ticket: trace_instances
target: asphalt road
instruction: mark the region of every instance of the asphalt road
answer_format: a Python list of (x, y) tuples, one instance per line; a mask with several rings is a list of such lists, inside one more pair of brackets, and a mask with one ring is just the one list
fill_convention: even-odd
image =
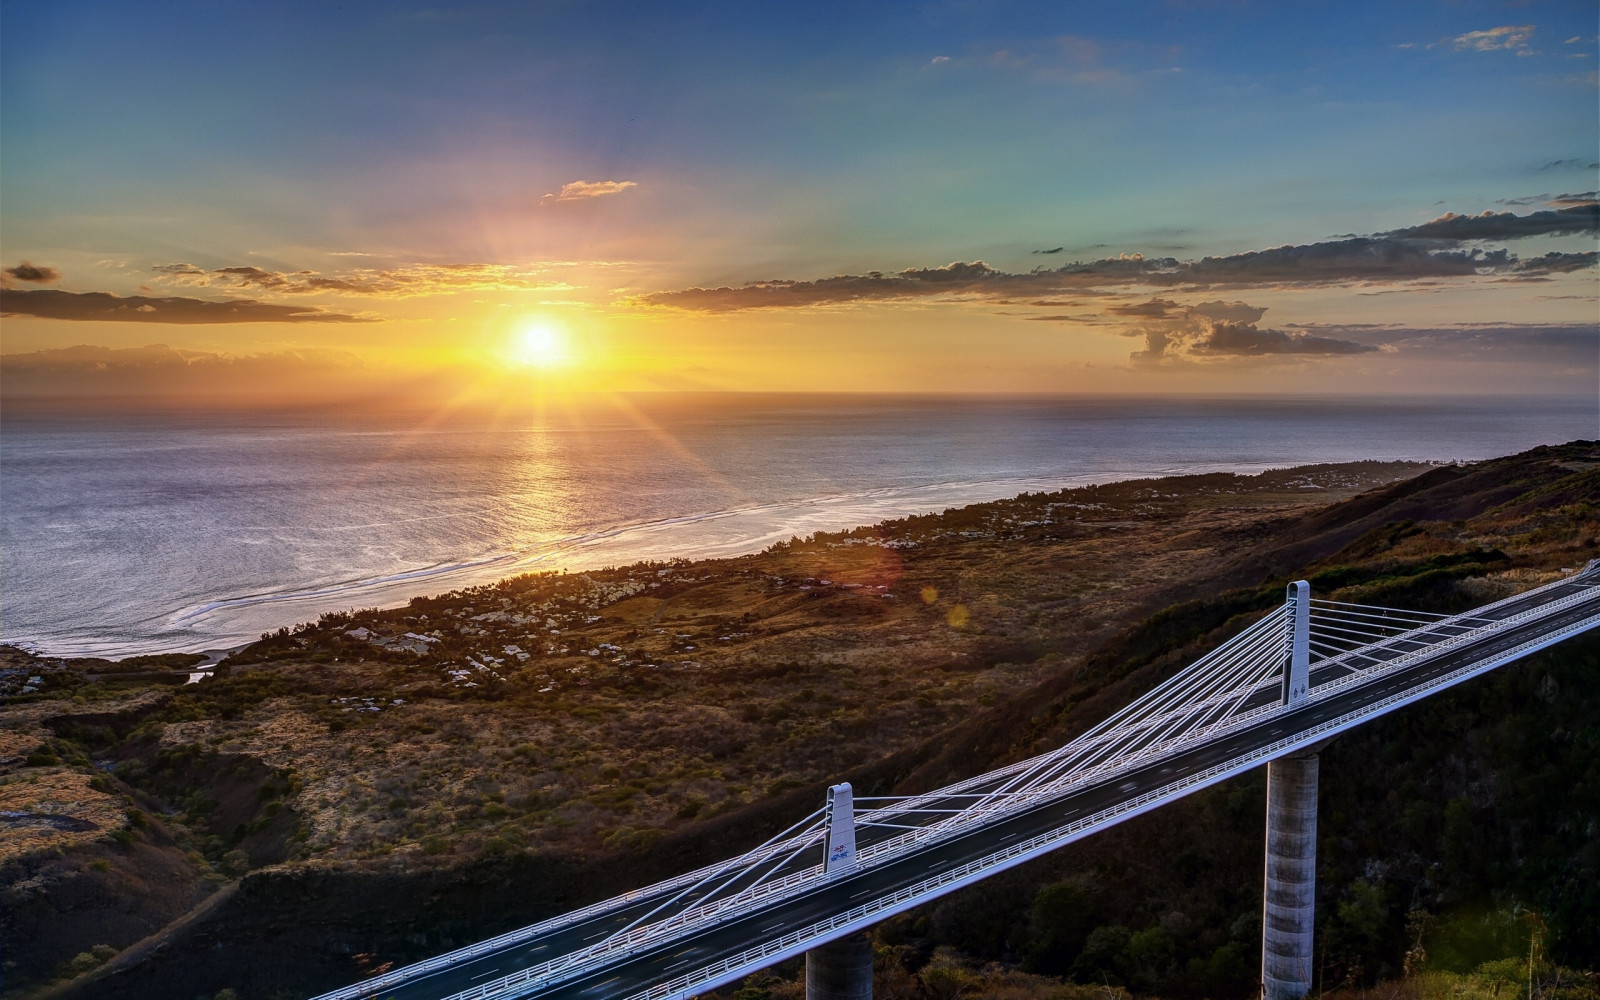
[[(525, 995), (533, 997), (584, 1000), (629, 996), (773, 939), (981, 858), (1205, 770), (1245, 756), (1328, 720), (1342, 716), (1600, 612), (1600, 588), (1593, 588), (1586, 599), (1564, 611), (1440, 653), (1373, 681), (1351, 683), (1337, 694), (1281, 714), (1076, 791), (1049, 803), (1015, 814), (876, 866), (831, 878), (810, 891), (776, 901), (718, 925), (688, 932), (683, 936)], [(554, 930), (538, 937), (369, 995), (396, 1000), (438, 1000), (593, 944), (629, 923), (664, 898), (657, 896)], [(1573, 580), (1495, 609), (1490, 616), (1501, 620), (1594, 586), (1592, 576)], [(1442, 631), (1385, 655), (1391, 658), (1455, 633)], [(1326, 670), (1312, 682), (1322, 684), (1345, 672)]]

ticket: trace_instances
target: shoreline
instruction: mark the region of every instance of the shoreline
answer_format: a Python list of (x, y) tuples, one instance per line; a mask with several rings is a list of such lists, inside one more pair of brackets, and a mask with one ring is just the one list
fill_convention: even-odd
[[(1519, 593), (1600, 555), (1592, 498), (1600, 476), (1600, 442), (1585, 441), (1416, 476), (1400, 465), (1302, 467), (1255, 477), (1215, 475), (1039, 494), (780, 545), (761, 555), (518, 579), (381, 612), (336, 617), (251, 644), (219, 665), (206, 684), (182, 684), (201, 656), (152, 657), (147, 663), (38, 662), (0, 650), (0, 681), (18, 689), (0, 729), (13, 771), (6, 808), (22, 817), (67, 815), (71, 821), (23, 822), (8, 842), (21, 880), (47, 870), (78, 897), (105, 900), (107, 948), (127, 948), (183, 916), (220, 876), (245, 876), (257, 887), (165, 941), (182, 965), (261, 980), (294, 954), (306, 995), (315, 981), (352, 982), (348, 955), (327, 952), (329, 932), (397, 964), (431, 953), (414, 935), (440, 923), (412, 903), (444, 883), (468, 894), (451, 931), (472, 940), (548, 916), (543, 901), (570, 897), (575, 905), (710, 861), (684, 849), (770, 836), (842, 779), (869, 795), (926, 789), (1057, 746), (1282, 599), (1284, 579), (1307, 578), (1322, 599), (1447, 612)], [(1096, 916), (1103, 926), (1149, 926), (1176, 907), (1219, 928), (1239, 921), (1236, 886), (1260, 875), (1236, 847), (1260, 822), (1236, 809), (1238, 788), (1192, 807), (1220, 822), (1217, 862), (1189, 898), (1140, 909), (1151, 894), (1136, 878), (1107, 895), (1134, 908)], [(71, 917), (32, 897), (22, 910), (49, 949), (16, 975), (42, 980), (83, 949)], [(1528, 725), (1507, 739), (1545, 767), (1549, 683), (1543, 668), (1517, 673)], [(1388, 755), (1352, 744), (1339, 789), (1372, 774), (1383, 793), (1414, 778)], [(1585, 657), (1568, 657), (1557, 687), (1567, 729), (1594, 713), (1579, 681)], [(1124, 860), (1177, 853), (1146, 826), (1123, 850), (1105, 872), (1137, 872)], [(542, 888), (513, 898), (494, 894), (518, 880), (462, 878), (510, 863)], [(1333, 845), (1338, 883), (1359, 879), (1370, 854)], [(1504, 684), (1460, 689), (1493, 705), (1483, 730), (1501, 732)], [(131, 915), (117, 908), (127, 885), (157, 886)], [(211, 945), (219, 928), (242, 945), (217, 961)], [(1374, 793), (1363, 797), (1395, 822), (1403, 806)], [(150, 984), (178, 965), (139, 963)], [(1428, 829), (1395, 856), (1433, 848)], [(1588, 760), (1576, 755), (1561, 782), (1578, 781)], [(1028, 876), (1032, 892), (1071, 874)], [(1430, 797), (1442, 807), (1463, 790), (1442, 788)]]
[[(1092, 486), (1223, 473), (1247, 477), (1286, 469), (1355, 467), (1382, 460), (1292, 465), (1260, 463), (1203, 463), (1187, 466), (1062, 476), (966, 480), (828, 494), (623, 523), (547, 542), (536, 550), (404, 570), (381, 576), (306, 588), (218, 598), (186, 606), (159, 616), (167, 623), (198, 623), (236, 609), (246, 612), (277, 606), (299, 610), (270, 618), (249, 614), (250, 625), (184, 640), (180, 632), (166, 639), (97, 641), (93, 639), (5, 638), (5, 643), (43, 658), (120, 658), (167, 653), (205, 654), (207, 667), (279, 628), (291, 628), (330, 612), (397, 609), (415, 598), (430, 598), (531, 573), (584, 572), (627, 567), (650, 561), (702, 561), (754, 555), (790, 538), (869, 528), (885, 521), (1007, 501), (1031, 493), (1055, 493)], [(748, 522), (763, 530), (724, 540), (712, 535), (688, 543), (670, 537), (705, 525)], [(1456, 463), (1454, 459), (1381, 463), (1422, 469)], [(784, 511), (790, 516), (763, 527), (760, 518)], [(827, 510), (847, 506), (851, 512), (828, 518)], [(650, 544), (651, 536), (669, 535), (666, 544)], [(873, 520), (860, 520), (870, 509)], [(916, 501), (930, 493), (938, 498)]]

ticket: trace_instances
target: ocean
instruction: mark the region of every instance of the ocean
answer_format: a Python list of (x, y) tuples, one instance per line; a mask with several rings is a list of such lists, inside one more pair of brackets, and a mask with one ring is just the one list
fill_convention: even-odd
[(334, 609), (383, 606), (523, 572), (748, 553), (784, 539), (1017, 494), (1124, 478), (1371, 459), (1474, 460), (1597, 434), (1597, 401), (1592, 397), (1360, 399), (1101, 399), (731, 395), (628, 397), (522, 415), (176, 414), (107, 417), (7, 413), (0, 431), (0, 640), (53, 654), (116, 656), (225, 648)]

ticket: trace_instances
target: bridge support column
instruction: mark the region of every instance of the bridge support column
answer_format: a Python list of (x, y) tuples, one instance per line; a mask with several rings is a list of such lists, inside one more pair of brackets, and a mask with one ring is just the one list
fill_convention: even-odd
[[(862, 931), (812, 949), (806, 953), (806, 1000), (871, 1000), (873, 981), (873, 951), (870, 933)], [(826, 809), (827, 835), (825, 849), (824, 872), (829, 874), (846, 872), (854, 868), (856, 863), (853, 791), (849, 782), (830, 786)]]
[(812, 949), (806, 953), (806, 1000), (871, 1000), (873, 983), (873, 948), (870, 933), (863, 931)]
[(1315, 890), (1318, 760), (1315, 752), (1273, 760), (1268, 764), (1266, 846), (1262, 954), (1263, 1000), (1298, 1000), (1309, 992), (1312, 978)]

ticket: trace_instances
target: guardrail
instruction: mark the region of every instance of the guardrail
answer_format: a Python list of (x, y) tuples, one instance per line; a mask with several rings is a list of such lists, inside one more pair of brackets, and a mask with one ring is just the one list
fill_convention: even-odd
[[(952, 836), (961, 835), (1202, 742), (1211, 741), (1287, 708), (1270, 705), (1236, 715), (1034, 787), (1000, 794), (995, 800), (863, 847), (857, 868), (879, 865)], [(536, 981), (552, 984), (572, 977), (593, 964), (633, 952), (691, 926), (720, 924), (731, 912), (767, 905), (821, 880), (821, 864), (748, 888), (737, 895), (691, 909), (455, 995), (451, 1000), (481, 1000)], [(444, 969), (640, 903), (713, 876), (764, 861), (796, 847), (791, 837), (734, 858), (464, 947), (321, 996), (316, 1000), (356, 1000)], [(1466, 628), (1460, 634), (1428, 640), (1421, 648), (1401, 653), (1377, 666), (1318, 685), (1295, 709), (1319, 702), (1355, 684), (1371, 683), (1458, 646), (1558, 613), (1595, 595), (1600, 579), (1570, 595), (1479, 626), (1458, 624), (1547, 590), (1569, 585), (1600, 571), (1599, 559), (1576, 575), (1316, 662), (1319, 668), (1371, 650), (1392, 650), (1397, 644), (1423, 641), (1421, 637), (1438, 628)], [(1048, 759), (1055, 750), (861, 815), (893, 816), (960, 795), (965, 790), (993, 783)], [(1187, 779), (1099, 814), (1091, 822), (1100, 824), (1155, 795), (1171, 796), (1171, 788), (1196, 789)], [(1228, 775), (1282, 752), (1268, 747), (1228, 764)], [(1343, 718), (1367, 719), (1391, 710), (1392, 696)], [(1533, 640), (1518, 647), (1547, 645), (1575, 632), (1562, 628), (1557, 638)], [(973, 864), (991, 864), (990, 859), (1008, 857), (1023, 845), (1019, 845)], [(1431, 692), (1438, 683), (1427, 683), (1406, 691)], [(1472, 666), (1473, 673), (1507, 661), (1500, 657), (1488, 666)], [(1296, 746), (1316, 741), (1295, 736)], [(1061, 830), (1081, 828), (1088, 818)]]
[(964, 886), (968, 883), (1022, 863), (1090, 833), (1259, 766), (1266, 761), (1320, 741), (1449, 686), (1600, 625), (1600, 614), (1593, 615), (1482, 661), (1475, 662), (1367, 706), (1188, 777), (1042, 835), (869, 902), (826, 921), (821, 921), (631, 996), (627, 1000), (671, 1000), (726, 983), (747, 972), (781, 961)]
[[(452, 996), (449, 1000), (483, 1000), (523, 984), (555, 985), (607, 960), (622, 957), (671, 937), (671, 932), (694, 926), (710, 927), (762, 905), (768, 905), (822, 879), (821, 865), (760, 886), (757, 890), (646, 927), (585, 950), (566, 955)], [(1196, 744), (1219, 738), (1271, 715), (1289, 710), (1284, 706), (1268, 706), (1228, 721), (1227, 725), (1153, 746), (1146, 752), (1071, 776), (1064, 784), (1054, 783), (1013, 796), (979, 816), (962, 816), (963, 822), (942, 821), (878, 844), (870, 857), (858, 856), (861, 866), (881, 864), (947, 837), (966, 834), (979, 827), (1133, 769)], [(1317, 742), (1331, 727), (1352, 725), (1385, 713), (1401, 703), (1505, 660), (1498, 658), (1488, 666), (1471, 665), (1397, 694), (1169, 786), (1141, 795), (1100, 814), (1092, 821), (1098, 824), (1152, 801), (1196, 790), (1195, 780), (1207, 783), (1259, 765), (1291, 747)], [(1589, 588), (1386, 661), (1381, 671), (1370, 671), (1359, 679), (1370, 684), (1451, 648), (1555, 614), (1595, 596), (1593, 588)], [(1324, 699), (1347, 685), (1332, 683), (1319, 687), (1307, 701), (1294, 706), (1295, 712)], [(1011, 850), (970, 864), (985, 872)], [(1518, 647), (1546, 645), (1572, 632), (1558, 629), (1557, 638), (1542, 637)]]

